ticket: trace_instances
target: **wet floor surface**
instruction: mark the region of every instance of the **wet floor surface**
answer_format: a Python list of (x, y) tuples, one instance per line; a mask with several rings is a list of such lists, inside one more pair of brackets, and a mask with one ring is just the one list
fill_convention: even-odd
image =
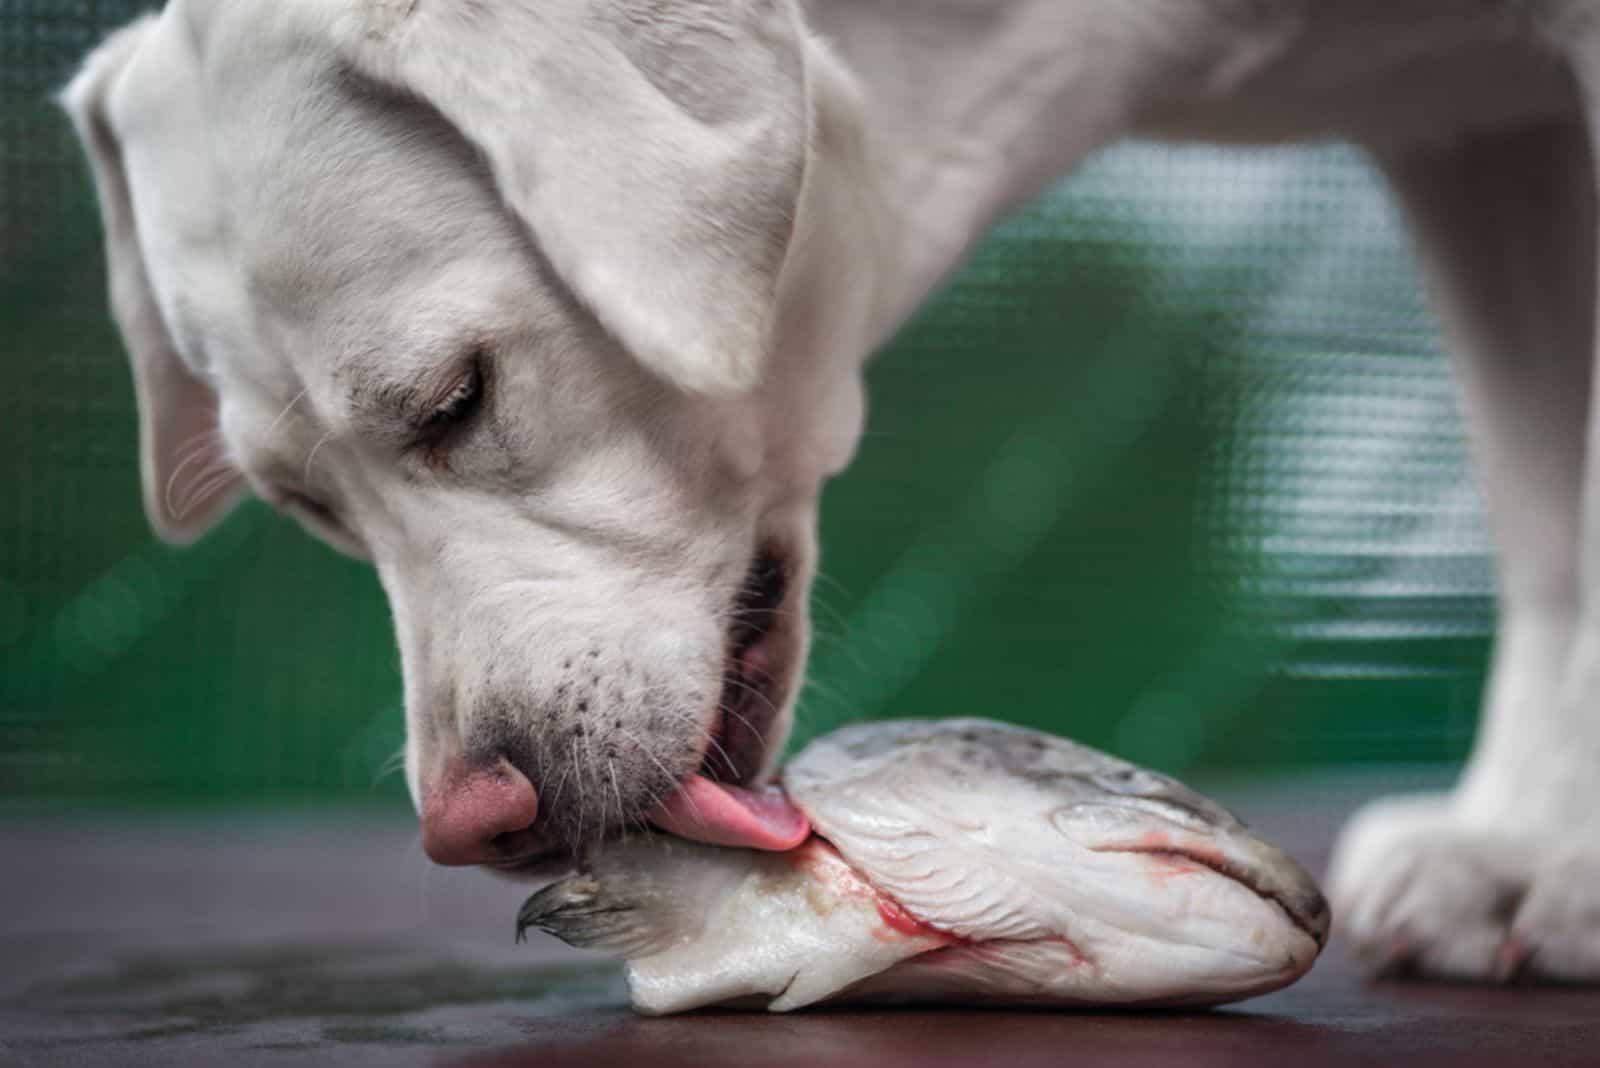
[[(1168, 1014), (933, 1011), (816, 1011), (787, 1016), (717, 1012), (656, 1021), (631, 1016), (617, 969), (549, 942), (519, 947), (511, 943), (512, 919), (527, 889), (476, 873), (433, 869), (420, 854), (410, 822), (391, 814), (185, 818), (13, 815), (0, 818), (0, 1065), (358, 1064), (699, 1066), (772, 1064), (816, 1066), (1113, 1063), (1123, 1066), (1191, 1065), (1480, 1064), (1600, 1065), (1600, 992), (1540, 989), (1496, 991), (1438, 985), (1364, 982), (1336, 941), (1306, 981), (1274, 995), (1218, 1011)], [(1292, 786), (1217, 791), (1248, 820), (1318, 871), (1340, 813), (1378, 782), (1316, 779)]]

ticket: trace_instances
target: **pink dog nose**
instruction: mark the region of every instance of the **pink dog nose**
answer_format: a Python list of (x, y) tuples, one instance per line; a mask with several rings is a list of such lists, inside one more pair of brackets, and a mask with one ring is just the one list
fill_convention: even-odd
[(460, 765), (451, 766), (425, 797), (420, 817), (423, 849), (434, 862), (443, 865), (467, 865), (496, 862), (517, 856), (524, 835), (538, 815), (538, 796), (529, 779), (503, 758), (489, 768), (471, 768)]

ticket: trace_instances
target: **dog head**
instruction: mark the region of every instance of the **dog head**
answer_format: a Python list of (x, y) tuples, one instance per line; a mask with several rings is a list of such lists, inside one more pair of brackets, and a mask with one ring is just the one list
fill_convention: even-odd
[(859, 434), (865, 286), (851, 276), (847, 192), (825, 179), (840, 109), (822, 100), (828, 57), (803, 31), (791, 0), (236, 0), (178, 0), (111, 37), (63, 94), (92, 164), (107, 236), (113, 307), (131, 356), (139, 405), (145, 505), (155, 529), (175, 542), (196, 538), (251, 489), (339, 548), (372, 560), (391, 603), (405, 673), (408, 779), (429, 853), (442, 862), (509, 863), (650, 818), (687, 793), (712, 808), (710, 836), (762, 835), (759, 809), (707, 784), (759, 782), (782, 747), (804, 654), (820, 482), (847, 462)]

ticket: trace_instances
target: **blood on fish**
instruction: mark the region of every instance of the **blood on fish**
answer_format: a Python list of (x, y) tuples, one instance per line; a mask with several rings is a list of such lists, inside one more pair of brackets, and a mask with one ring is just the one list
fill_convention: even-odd
[(1148, 854), (1150, 867), (1146, 874), (1159, 885), (1173, 878), (1193, 875), (1208, 869), (1179, 855), (1157, 852)]
[(926, 922), (912, 915), (901, 905), (869, 884), (865, 884), (873, 895), (879, 916), (885, 927), (873, 930), (873, 937), (881, 941), (891, 941), (902, 938), (935, 939), (947, 945), (966, 944), (969, 940), (955, 933)]
[(931, 936), (943, 938), (955, 938), (918, 920), (905, 911), (903, 907), (879, 893), (875, 893), (877, 911), (889, 931), (883, 932), (874, 932), (874, 936), (887, 940), (897, 935), (911, 937)]
[[(1165, 831), (1151, 830), (1125, 845), (1118, 847), (1117, 851), (1163, 855), (1163, 863), (1179, 865), (1183, 874), (1198, 870), (1198, 866), (1207, 866), (1217, 870), (1225, 870), (1228, 865), (1227, 859), (1219, 849), (1208, 843), (1187, 838), (1178, 843)], [(1162, 873), (1168, 875), (1179, 874), (1178, 869)]]
[(1058, 935), (1058, 941), (1065, 946), (1072, 957), (1071, 963), (1073, 967), (1080, 967), (1091, 964), (1088, 958), (1074, 941), (1065, 935)]
[(899, 904), (866, 881), (859, 872), (848, 864), (831, 844), (819, 836), (813, 835), (798, 848), (785, 855), (790, 862), (837, 895), (872, 901), (884, 926), (873, 930), (872, 936), (879, 941), (894, 941), (905, 938), (932, 938), (948, 943), (963, 941), (958, 935), (937, 928), (914, 917)]

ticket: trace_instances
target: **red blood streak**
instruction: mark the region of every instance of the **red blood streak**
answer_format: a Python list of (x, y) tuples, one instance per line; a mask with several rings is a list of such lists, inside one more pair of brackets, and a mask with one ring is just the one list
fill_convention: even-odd
[(1147, 854), (1150, 867), (1148, 876), (1161, 884), (1170, 878), (1190, 875), (1209, 870), (1181, 856), (1157, 852)]
[(944, 937), (952, 937), (918, 920), (905, 911), (899, 904), (879, 894), (876, 903), (879, 916), (890, 930), (909, 937), (927, 936)]
[[(1184, 858), (1221, 870), (1226, 868), (1227, 860), (1221, 851), (1209, 843), (1186, 837), (1176, 842), (1168, 832), (1152, 830), (1123, 846), (1118, 847), (1117, 851), (1167, 855), (1171, 864), (1184, 865)], [(1168, 870), (1166, 874), (1176, 874), (1176, 871)]]
[(1073, 940), (1064, 935), (1059, 935), (1058, 940), (1067, 950), (1071, 956), (1071, 966), (1076, 967), (1081, 967), (1090, 963), (1087, 957)]
[(802, 846), (788, 854), (792, 862), (806, 871), (807, 875), (841, 896), (871, 899), (884, 926), (873, 931), (874, 938), (886, 942), (909, 938), (929, 938), (951, 943), (966, 941), (956, 935), (919, 920), (898, 903), (876, 888), (845, 860), (829, 842), (814, 833)]

